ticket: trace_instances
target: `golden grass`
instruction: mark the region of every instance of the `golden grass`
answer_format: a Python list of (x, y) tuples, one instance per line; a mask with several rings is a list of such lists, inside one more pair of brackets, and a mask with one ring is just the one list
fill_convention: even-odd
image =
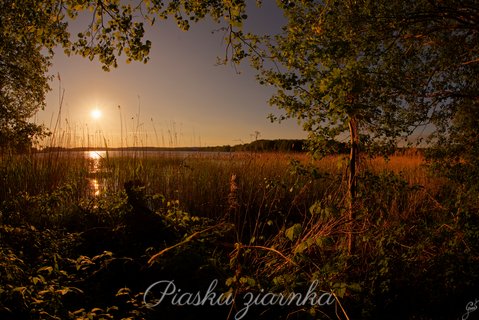
[(383, 172), (393, 172), (409, 182), (410, 185), (415, 185), (422, 186), (431, 195), (439, 191), (444, 185), (448, 183), (445, 178), (434, 176), (428, 169), (426, 161), (423, 155), (417, 154), (413, 154), (411, 155), (396, 155), (392, 156), (387, 159), (381, 157), (364, 161), (365, 163), (365, 168), (376, 174)]
[[(67, 153), (52, 152), (27, 156), (17, 156), (2, 158), (0, 162), (0, 169), (3, 179), (0, 183), (1, 199), (12, 197), (19, 192), (34, 194), (48, 193), (63, 185), (68, 184), (74, 187), (78, 197), (91, 197), (94, 193), (123, 191), (123, 183), (129, 180), (141, 180), (147, 187), (148, 192), (162, 194), (168, 199), (179, 201), (183, 209), (194, 214), (213, 216), (223, 215), (227, 212), (231, 202), (230, 178), (235, 175), (236, 195), (239, 205), (237, 209), (243, 215), (257, 214), (258, 210), (265, 215), (280, 211), (286, 214), (307, 212), (312, 204), (333, 194), (343, 192), (348, 162), (346, 156), (331, 156), (316, 161), (307, 154), (288, 153), (191, 153), (187, 155), (158, 153), (148, 155), (139, 153), (134, 156), (115, 157), (111, 156), (99, 160), (104, 170), (92, 170), (92, 160), (83, 158), (81, 154), (71, 155)], [(381, 158), (363, 160), (361, 164), (362, 170), (369, 170), (374, 173), (391, 172), (398, 174), (412, 185), (419, 184), (430, 194), (434, 194), (440, 184), (439, 179), (431, 177), (427, 174), (422, 155), (395, 155), (386, 160)], [(298, 175), (290, 165), (293, 159), (305, 166), (314, 166), (320, 174), (325, 176), (316, 180), (307, 175)]]

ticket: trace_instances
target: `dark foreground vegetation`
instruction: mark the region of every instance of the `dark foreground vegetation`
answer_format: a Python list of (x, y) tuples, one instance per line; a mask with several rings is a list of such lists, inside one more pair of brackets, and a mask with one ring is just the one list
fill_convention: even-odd
[[(312, 283), (317, 283), (316, 292), (328, 292), (335, 302), (329, 306), (305, 304), (284, 306), (270, 304), (251, 307), (243, 319), (456, 319), (466, 313), (466, 306), (477, 298), (479, 281), (478, 241), (479, 233), (477, 192), (450, 181), (431, 177), (421, 165), (422, 156), (396, 156), (387, 163), (381, 160), (365, 161), (356, 208), (361, 222), (355, 231), (357, 241), (351, 256), (346, 249), (347, 222), (344, 218), (346, 185), (344, 180), (345, 162), (336, 156), (313, 162), (307, 155), (269, 154), (237, 154), (218, 156), (100, 158), (96, 160), (51, 153), (44, 155), (3, 157), (1, 162), (0, 201), (0, 319), (233, 319), (239, 315), (248, 295), (301, 293), (306, 294)], [(176, 306), (172, 304), (170, 296), (154, 308), (147, 308), (143, 295), (150, 285), (162, 280), (172, 280), (181, 292), (204, 293), (216, 278), (215, 292), (232, 294), (237, 303), (229, 305)], [(161, 293), (161, 287), (149, 291), (145, 300), (151, 304)]]

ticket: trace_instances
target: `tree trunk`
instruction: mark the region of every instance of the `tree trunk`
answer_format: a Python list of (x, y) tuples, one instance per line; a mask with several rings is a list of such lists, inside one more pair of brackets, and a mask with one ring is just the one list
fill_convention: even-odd
[(353, 254), (354, 250), (354, 228), (356, 216), (355, 215), (355, 201), (357, 190), (357, 183), (356, 179), (359, 163), (359, 139), (357, 119), (352, 116), (349, 122), (350, 138), (351, 147), (350, 148), (350, 157), (349, 170), (348, 189), (349, 207), (348, 218), (349, 222), (348, 227), (348, 253), (349, 255)]

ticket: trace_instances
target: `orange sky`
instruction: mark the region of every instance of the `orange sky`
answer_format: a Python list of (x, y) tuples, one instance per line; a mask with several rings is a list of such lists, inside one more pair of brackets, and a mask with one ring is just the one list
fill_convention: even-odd
[[(277, 109), (268, 105), (267, 101), (273, 92), (271, 88), (260, 86), (255, 80), (253, 71), (245, 64), (239, 68), (241, 74), (237, 74), (231, 66), (215, 66), (217, 56), (224, 56), (223, 32), (211, 33), (219, 26), (207, 21), (195, 25), (187, 32), (182, 32), (170, 21), (155, 24), (155, 29), (148, 30), (147, 37), (153, 43), (149, 61), (146, 65), (136, 62), (129, 64), (124, 63), (125, 57), (119, 57), (119, 68), (104, 73), (98, 63), (78, 56), (66, 57), (60, 49), (54, 58), (51, 74), (60, 74), (64, 94), (59, 132), (62, 144), (70, 147), (107, 145), (113, 147), (121, 145), (132, 146), (203, 146), (245, 143), (252, 141), (254, 132), (259, 131), (263, 139), (294, 138), (305, 138), (305, 134), (295, 120), (272, 124), (267, 118), (268, 113), (280, 114)], [(250, 13), (246, 28), (268, 32), (279, 32), (282, 20), (281, 13), (276, 10), (272, 1), (267, 1), (262, 8)], [(53, 129), (59, 110), (59, 80), (52, 81), (52, 89), (47, 98), (47, 108), (36, 116), (36, 121)], [(91, 117), (91, 111), (97, 108), (102, 111), (102, 117), (96, 120)]]

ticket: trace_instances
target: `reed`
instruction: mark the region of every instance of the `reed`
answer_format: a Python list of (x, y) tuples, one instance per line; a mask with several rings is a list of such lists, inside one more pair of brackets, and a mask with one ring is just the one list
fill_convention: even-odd
[[(97, 199), (109, 194), (121, 192), (126, 181), (141, 180), (150, 194), (161, 194), (167, 199), (178, 201), (180, 209), (195, 215), (216, 219), (228, 217), (242, 230), (237, 230), (240, 238), (259, 237), (274, 225), (279, 230), (285, 221), (303, 221), (313, 205), (329, 203), (331, 198), (339, 199), (337, 205), (341, 207), (344, 196), (345, 178), (347, 163), (344, 157), (332, 156), (317, 161), (306, 154), (264, 153), (196, 153), (187, 154), (163, 153), (149, 154), (141, 152), (122, 156), (110, 156), (108, 152), (102, 157), (91, 158), (89, 153), (72, 153), (56, 151), (26, 155), (12, 155), (1, 158), (0, 169), (3, 178), (0, 184), (0, 200), (7, 200), (23, 192), (32, 195), (48, 194), (63, 186), (74, 189), (74, 202), (83, 199)], [(383, 159), (374, 159), (363, 162), (363, 170), (379, 175), (383, 173), (394, 173), (411, 185), (419, 185), (423, 187), (418, 193), (408, 193), (406, 197), (398, 191), (369, 190), (363, 200), (381, 204), (381, 210), (403, 216), (409, 216), (427, 199), (433, 197), (441, 183), (437, 178), (430, 177), (422, 164), (422, 158), (414, 156), (393, 156), (387, 162)], [(370, 200), (373, 191), (375, 198)], [(365, 181), (368, 186), (372, 181)]]
[[(322, 290), (333, 291), (349, 313), (375, 312), (380, 319), (391, 311), (376, 302), (386, 296), (396, 299), (405, 283), (409, 284), (408, 298), (398, 298), (400, 302), (409, 301), (409, 294), (419, 301), (423, 297), (433, 298), (422, 302), (437, 306), (442, 304), (441, 290), (452, 290), (446, 279), (453, 274), (459, 274), (464, 263), (471, 269), (478, 263), (468, 251), (478, 233), (470, 227), (475, 216), (463, 206), (455, 209), (457, 195), (451, 193), (443, 199), (445, 181), (429, 175), (421, 157), (414, 155), (394, 155), (389, 160), (379, 159), (363, 160), (359, 180), (358, 198), (354, 208), (358, 213), (354, 231), (357, 240), (353, 256), (345, 254), (347, 195), (347, 158), (342, 156), (330, 156), (317, 161), (306, 154), (265, 153), (131, 153), (75, 153), (52, 151), (25, 155), (5, 155), (0, 158), (0, 225), (22, 262), (31, 259), (33, 276), (40, 265), (48, 267), (50, 262), (41, 253), (33, 260), (21, 247), (34, 247), (56, 257), (62, 255), (68, 263), (89, 259), (110, 259), (111, 251), (144, 265), (144, 258), (158, 257), (158, 253), (169, 252), (160, 258), (161, 268), (170, 266), (179, 279), (187, 278), (209, 265), (207, 276), (217, 276), (218, 269), (225, 283), (237, 294), (264, 287), (276, 292), (293, 290), (312, 279), (320, 279)], [(166, 219), (175, 231), (174, 238), (166, 247), (159, 232), (139, 223), (138, 230), (127, 224), (137, 220), (124, 218), (136, 210), (146, 210), (158, 219)], [(146, 195), (136, 208), (129, 202), (124, 186), (127, 181), (136, 181)], [(90, 288), (89, 277), (77, 273), (75, 281), (86, 281), (84, 291)], [(142, 273), (136, 265), (130, 280), (136, 284)], [(41, 297), (47, 290), (39, 290), (34, 282), (30, 289)], [(21, 232), (24, 241), (35, 245), (19, 244), (15, 232)], [(11, 266), (13, 259), (5, 255), (2, 259), (4, 266)], [(111, 293), (111, 283), (105, 281), (101, 288)], [(428, 282), (428, 270), (434, 270), (434, 281)], [(62, 252), (65, 241), (69, 242), (68, 250)], [(117, 271), (116, 276), (124, 280), (124, 273)], [(191, 265), (191, 258), (198, 259), (198, 265)], [(457, 283), (464, 283), (465, 276), (459, 276)], [(16, 297), (16, 290), (10, 290), (8, 294)], [(451, 208), (458, 212), (457, 216), (451, 215)], [(135, 311), (142, 305), (138, 301)]]

